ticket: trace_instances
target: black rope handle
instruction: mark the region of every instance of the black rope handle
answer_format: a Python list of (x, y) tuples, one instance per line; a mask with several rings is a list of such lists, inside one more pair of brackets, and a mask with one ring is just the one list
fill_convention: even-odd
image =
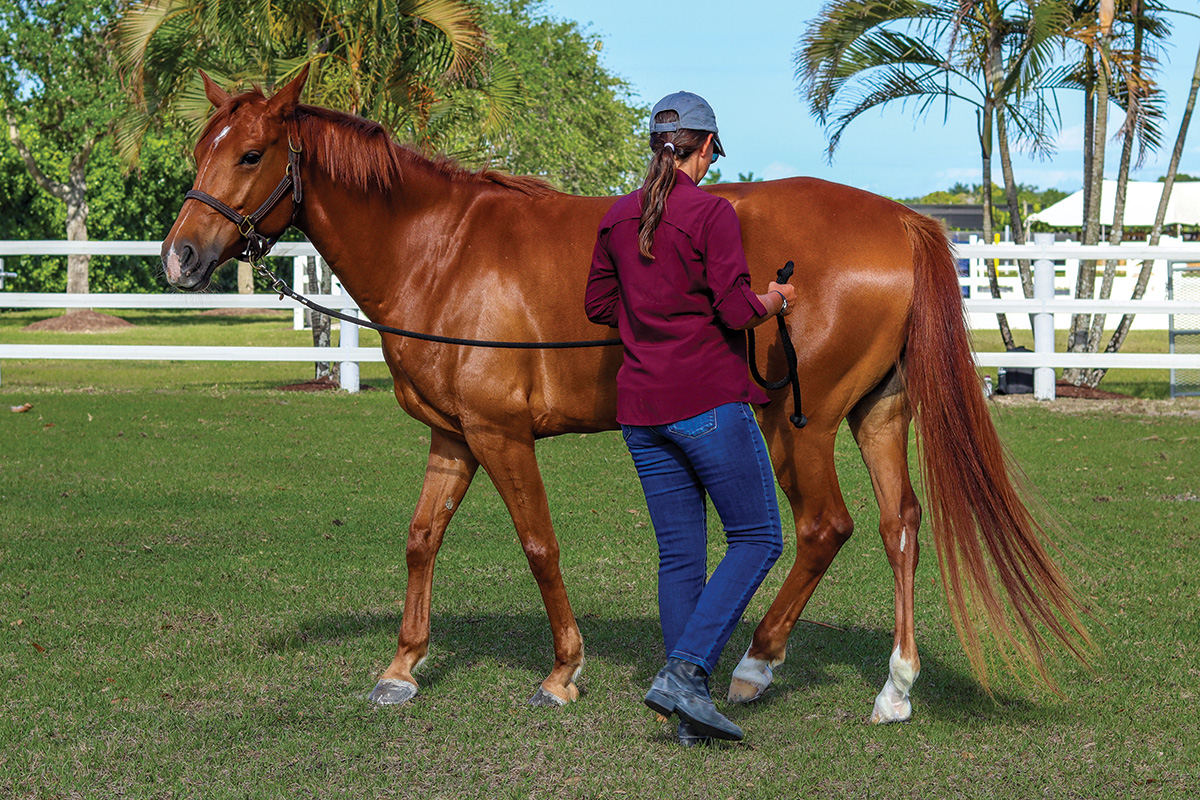
[[(766, 390), (775, 390), (791, 384), (793, 400), (793, 412), (788, 419), (797, 429), (807, 426), (807, 417), (802, 413), (801, 394), (798, 378), (797, 361), (794, 345), (788, 332), (783, 314), (777, 314), (777, 319), (782, 347), (788, 368), (788, 375), (777, 381), (768, 381), (763, 378), (757, 367), (755, 353), (755, 337), (753, 328), (747, 330), (749, 366), (754, 380)], [(777, 272), (777, 283), (786, 284), (794, 274), (794, 262), (790, 260)]]

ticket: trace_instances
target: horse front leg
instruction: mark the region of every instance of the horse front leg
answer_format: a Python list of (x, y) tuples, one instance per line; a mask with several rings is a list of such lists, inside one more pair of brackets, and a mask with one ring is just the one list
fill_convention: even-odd
[(555, 658), (554, 668), (528, 702), (532, 705), (560, 706), (578, 699), (579, 693), (575, 683), (583, 663), (583, 641), (567, 595), (559, 564), (559, 548), (552, 525), (547, 497), (535, 454), (533, 437), (530, 433), (495, 429), (490, 426), (484, 430), (467, 431), (468, 439), (473, 451), (495, 485), (508, 510), (544, 603), (551, 628)]
[(920, 664), (915, 637), (915, 572), (919, 558), (918, 531), (921, 519), (921, 508), (912, 487), (907, 464), (907, 446), (910, 421), (906, 399), (903, 394), (895, 394), (860, 406), (850, 416), (850, 425), (869, 472), (880, 512), (880, 532), (894, 576), (895, 590), (895, 622), (893, 647), (889, 660), (889, 675), (874, 704), (871, 723), (906, 722), (912, 715), (911, 689), (920, 672)]
[(406, 556), (408, 572), (406, 596), (396, 654), (390, 666), (384, 671), (370, 696), (371, 701), (381, 704), (402, 704), (417, 695), (418, 687), (412, 673), (427, 656), (430, 634), (430, 612), (434, 563), (448, 525), (468, 489), (479, 463), (465, 443), (450, 438), (433, 428), (429, 456), (422, 489), (409, 528)]

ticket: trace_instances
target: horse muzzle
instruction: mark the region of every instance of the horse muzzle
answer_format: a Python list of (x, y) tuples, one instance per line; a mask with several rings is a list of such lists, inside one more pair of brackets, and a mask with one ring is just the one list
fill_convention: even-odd
[(186, 291), (202, 291), (208, 286), (214, 271), (221, 262), (219, 255), (214, 249), (199, 246), (187, 241), (175, 242), (164, 242), (161, 259), (168, 283), (174, 288)]

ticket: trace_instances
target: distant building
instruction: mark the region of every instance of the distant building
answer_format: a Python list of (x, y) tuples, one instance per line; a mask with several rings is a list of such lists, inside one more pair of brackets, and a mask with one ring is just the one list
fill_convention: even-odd
[[(1160, 182), (1128, 181), (1123, 224), (1124, 228), (1149, 228), (1153, 225), (1164, 184)], [(1164, 224), (1175, 231), (1176, 236), (1182, 236), (1182, 229), (1200, 227), (1200, 181), (1175, 182), (1167, 206)], [(1083, 194), (1081, 190), (1029, 217), (1029, 222), (1040, 222), (1053, 227), (1082, 227)], [(1105, 180), (1102, 187), (1100, 217), (1101, 225), (1107, 227), (1113, 221), (1117, 181)]]
[(907, 206), (918, 212), (944, 221), (949, 230), (979, 231), (983, 230), (983, 205), (979, 204), (912, 204)]

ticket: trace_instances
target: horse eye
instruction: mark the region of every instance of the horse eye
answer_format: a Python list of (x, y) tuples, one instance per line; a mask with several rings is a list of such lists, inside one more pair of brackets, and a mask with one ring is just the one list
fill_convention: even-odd
[(247, 165), (257, 165), (261, 159), (261, 154), (255, 151), (251, 151), (242, 156), (240, 163)]

